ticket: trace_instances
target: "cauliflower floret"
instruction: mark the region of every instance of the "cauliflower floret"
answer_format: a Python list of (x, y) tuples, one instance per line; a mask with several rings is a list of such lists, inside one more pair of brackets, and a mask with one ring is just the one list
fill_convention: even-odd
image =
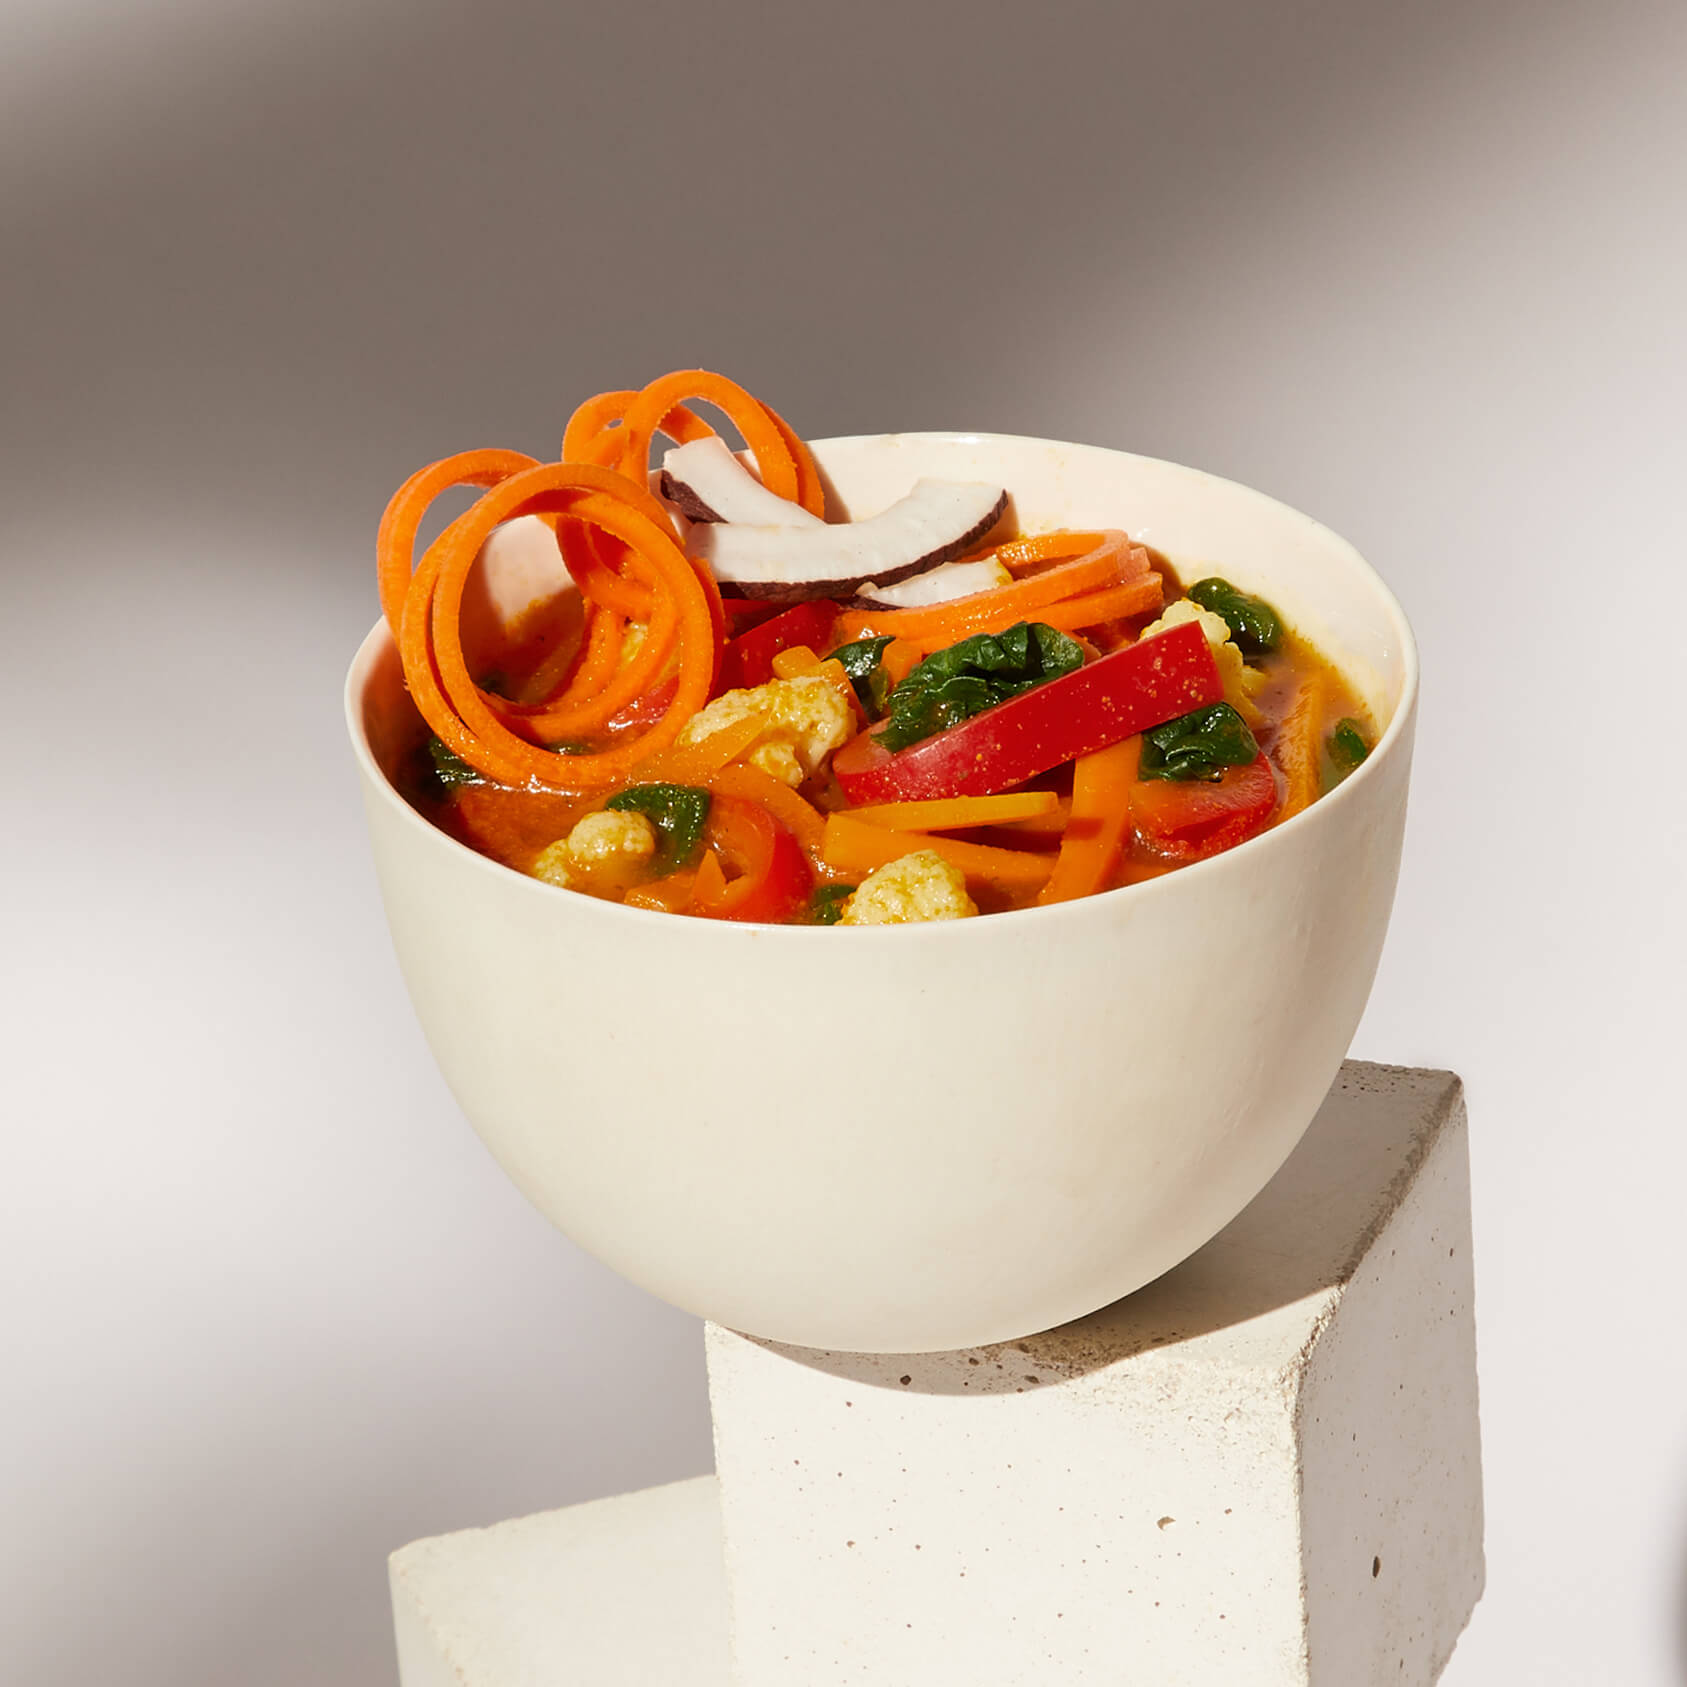
[(644, 814), (631, 810), (602, 810), (584, 816), (568, 835), (567, 846), (574, 859), (583, 866), (604, 866), (626, 862), (641, 864), (649, 861), (656, 852), (658, 841), (655, 827)]
[(875, 925), (964, 918), (979, 913), (967, 891), (962, 872), (934, 850), (922, 850), (908, 854), (871, 872), (845, 903), (839, 925)]
[(1140, 637), (1144, 639), (1190, 621), (1198, 622), (1212, 649), (1227, 700), (1251, 727), (1260, 726), (1264, 717), (1253, 701), (1253, 694), (1263, 682), (1264, 675), (1246, 666), (1242, 653), (1232, 639), (1229, 625), (1222, 616), (1199, 605), (1189, 598), (1182, 598), (1169, 605), (1159, 619), (1144, 629)]
[(566, 889), (576, 888), (578, 884), (576, 865), (565, 838), (552, 843), (539, 853), (530, 867), (531, 875), (547, 883)]
[(854, 736), (855, 725), (851, 706), (826, 677), (804, 675), (774, 680), (760, 686), (726, 692), (694, 716), (678, 737), (681, 745), (693, 744), (748, 716), (765, 720), (768, 731), (747, 758), (768, 773), (795, 787), (818, 771), (826, 757)]
[(530, 870), (533, 876), (563, 888), (579, 889), (586, 878), (596, 879), (598, 886), (632, 882), (656, 853), (658, 842), (655, 826), (640, 812), (604, 810), (585, 815), (566, 837), (541, 850)]

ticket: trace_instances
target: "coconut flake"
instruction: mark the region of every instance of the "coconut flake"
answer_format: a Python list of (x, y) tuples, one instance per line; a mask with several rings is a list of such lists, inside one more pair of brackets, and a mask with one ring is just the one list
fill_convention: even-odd
[(693, 522), (727, 522), (780, 527), (823, 527), (823, 521), (800, 505), (770, 492), (745, 466), (718, 435), (708, 435), (664, 453), (660, 485), (661, 493), (684, 517)]
[(857, 589), (856, 603), (862, 607), (896, 609), (925, 607), (987, 592), (1011, 584), (1012, 576), (1003, 564), (993, 558), (970, 562), (948, 562), (889, 586), (868, 580)]
[(709, 563), (718, 581), (745, 596), (775, 601), (795, 601), (818, 596), (848, 597), (870, 580), (881, 589), (945, 563), (972, 547), (997, 523), (1006, 507), (1006, 490), (990, 484), (920, 480), (906, 496), (875, 517), (849, 523), (769, 526), (725, 522), (697, 525), (689, 535), (690, 554)]

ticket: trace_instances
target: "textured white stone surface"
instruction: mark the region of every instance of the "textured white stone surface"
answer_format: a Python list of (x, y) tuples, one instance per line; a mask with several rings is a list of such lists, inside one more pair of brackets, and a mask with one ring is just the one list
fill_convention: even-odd
[(1459, 1085), (1450, 1075), (1349, 1063), (1305, 1141), (1267, 1190), (1218, 1238), (1161, 1281), (1100, 1314), (1028, 1340), (980, 1350), (904, 1357), (817, 1353), (753, 1341), (711, 1326), (708, 1337), (737, 1687), (1105, 1682), (1158, 1687), (1345, 1687), (1433, 1681), (1481, 1592), (1483, 1565), (1465, 1122)]
[(725, 1687), (729, 1588), (735, 1687), (989, 1687), (1053, 1681), (1135, 1687), (1421, 1687), (1438, 1675), (1481, 1589), (1483, 1571), (1464, 1106), (1450, 1075), (1350, 1063), (1300, 1149), (1245, 1214), (1176, 1271), (1106, 1312), (1025, 1341), (958, 1353), (868, 1357), (783, 1348), (708, 1329), (720, 1486), (708, 1478), (416, 1543), (393, 1555), (392, 1585), (402, 1687)]
[(703, 1478), (416, 1542), (391, 1555), (390, 1576), (401, 1687), (725, 1687), (728, 1677), (725, 1592), (715, 1479)]

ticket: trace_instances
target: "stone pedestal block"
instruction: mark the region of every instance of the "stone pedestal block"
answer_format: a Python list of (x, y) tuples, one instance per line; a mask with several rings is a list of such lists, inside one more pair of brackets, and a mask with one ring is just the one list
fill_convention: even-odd
[(901, 1357), (818, 1353), (707, 1330), (719, 1483), (687, 1484), (410, 1546), (393, 1557), (393, 1580), (404, 1687), (733, 1683), (735, 1687), (994, 1687), (1055, 1681), (1154, 1687), (1368, 1687), (1435, 1680), (1480, 1593), (1483, 1572), (1465, 1119), (1458, 1083), (1450, 1075), (1349, 1063), (1305, 1140), (1267, 1190), (1221, 1235), (1161, 1281), (1091, 1318), (1002, 1347)]

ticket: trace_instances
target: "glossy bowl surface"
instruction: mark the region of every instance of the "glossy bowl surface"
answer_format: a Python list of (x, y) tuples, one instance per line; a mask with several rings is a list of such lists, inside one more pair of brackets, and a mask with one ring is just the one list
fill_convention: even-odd
[(803, 1346), (860, 1351), (927, 1351), (1017, 1338), (1097, 1309), (1162, 1274), (1214, 1235), (1264, 1186), (1301, 1136), (1334, 1078), (1365, 1005), (1390, 914), (1403, 832), (1416, 697), (1416, 652), (1399, 604), (1347, 542), (1260, 493), (1184, 467), (1096, 448), (988, 435), (924, 434), (816, 441), (838, 514), (874, 514), (923, 476), (997, 480), (1011, 488), (1022, 527), (1122, 525), (1195, 577), (1213, 571), (1265, 596), (1345, 670), (1385, 730), (1368, 761), (1330, 797), (1239, 849), (1149, 883), (1058, 906), (926, 926), (844, 929), (737, 926), (634, 910), (556, 889), (493, 864), (438, 832), (402, 800), (383, 771), (418, 730), (390, 638), (377, 626), (353, 662), (346, 696), (379, 878), (399, 961), (428, 1041), (462, 1109), (517, 1186), (569, 1236), (652, 1293), (734, 1329)]

